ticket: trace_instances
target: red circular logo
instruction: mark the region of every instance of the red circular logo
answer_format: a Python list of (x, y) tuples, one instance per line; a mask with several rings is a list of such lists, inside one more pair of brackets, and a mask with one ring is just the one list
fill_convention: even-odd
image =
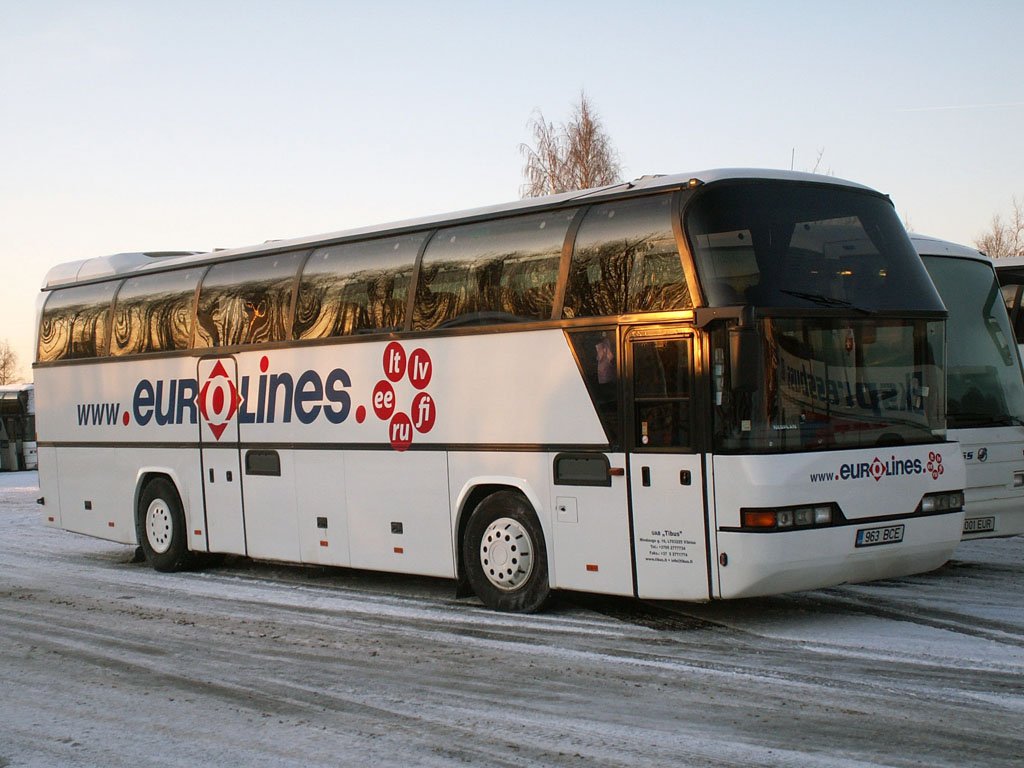
[(389, 434), (391, 446), (398, 451), (404, 451), (408, 449), (412, 443), (413, 429), (412, 423), (407, 415), (403, 413), (397, 413), (392, 419), (389, 425)]
[(421, 433), (426, 433), (430, 431), (434, 424), (436, 413), (433, 399), (427, 392), (421, 392), (413, 399), (411, 411), (412, 422), (416, 430)]
[(399, 342), (390, 342), (385, 349), (383, 360), (383, 367), (385, 375), (391, 382), (398, 382), (405, 375), (406, 367), (406, 357), (404, 349)]
[(421, 390), (425, 388), (430, 382), (432, 375), (432, 364), (429, 356), (423, 349), (419, 348), (414, 350), (409, 359), (409, 380), (416, 389)]
[(372, 395), (372, 405), (375, 415), (382, 420), (388, 420), (394, 412), (395, 408), (395, 394), (392, 385), (386, 380), (380, 380), (374, 388)]

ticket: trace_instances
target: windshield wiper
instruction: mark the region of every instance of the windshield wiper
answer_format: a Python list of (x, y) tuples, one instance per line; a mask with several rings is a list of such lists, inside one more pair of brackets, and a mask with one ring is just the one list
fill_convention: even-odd
[(840, 308), (848, 308), (866, 314), (872, 314), (871, 310), (865, 309), (854, 305), (848, 301), (820, 294), (784, 289), (779, 288), (779, 292), (812, 302), (820, 306)]

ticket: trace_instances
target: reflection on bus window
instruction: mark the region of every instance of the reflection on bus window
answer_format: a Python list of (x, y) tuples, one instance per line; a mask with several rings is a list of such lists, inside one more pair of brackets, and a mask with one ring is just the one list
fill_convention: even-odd
[(671, 221), (671, 196), (662, 195), (595, 206), (586, 214), (575, 241), (563, 310), (564, 318), (603, 316), (630, 313), (691, 308), (692, 303), (673, 233)]
[(114, 356), (186, 349), (190, 346), (195, 289), (202, 274), (200, 268), (127, 278), (117, 295), (112, 332), (110, 354)]
[(691, 372), (689, 339), (666, 339), (661, 340), (634, 342), (632, 346), (633, 362), (633, 390), (636, 410), (634, 444), (640, 448), (686, 447), (692, 445), (690, 422)]
[(716, 390), (715, 432), (717, 451), (785, 452), (904, 445), (933, 441), (945, 428), (944, 324), (939, 321), (904, 319), (857, 320), (848, 318), (807, 317), (758, 319), (764, 342), (756, 358), (730, 361), (728, 332), (716, 330), (712, 339), (712, 358), (723, 363), (723, 381), (729, 381), (731, 365), (763, 367), (766, 378), (750, 390)]
[(612, 329), (573, 331), (569, 335), (579, 369), (610, 444), (614, 449), (620, 446), (620, 423), (618, 363), (616, 332)]
[(298, 339), (336, 337), (368, 332), (401, 330), (405, 321), (407, 298), (416, 256), (425, 236), (422, 232), (400, 237), (331, 246), (314, 251), (304, 268), (298, 294), (295, 325), (293, 336)]
[(49, 297), (43, 310), (39, 334), (38, 361), (42, 362), (63, 359), (77, 359), (101, 356), (107, 353), (110, 306), (117, 285), (116, 281), (55, 290)]
[(195, 347), (217, 347), (280, 341), (288, 338), (288, 326), (294, 280), (303, 253), (284, 253), (249, 260), (225, 262), (212, 267), (203, 282), (199, 297)]
[(424, 253), (415, 301), (413, 328), (419, 330), (466, 325), (482, 325), (495, 323), (546, 320), (551, 318), (564, 238), (575, 211), (563, 211), (505, 219), (442, 230), (436, 234)]
[(941, 308), (941, 302), (889, 202), (877, 196), (823, 188), (738, 185), (708, 189), (695, 196), (686, 213), (685, 226), (709, 306), (748, 304), (764, 307), (795, 308), (914, 309), (932, 311)]

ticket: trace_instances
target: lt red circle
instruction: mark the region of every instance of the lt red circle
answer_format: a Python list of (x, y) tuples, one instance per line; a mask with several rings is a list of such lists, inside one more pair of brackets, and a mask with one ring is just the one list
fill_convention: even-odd
[(385, 375), (391, 382), (398, 382), (405, 375), (406, 367), (406, 355), (403, 347), (397, 342), (390, 342), (385, 349), (383, 359), (383, 367)]

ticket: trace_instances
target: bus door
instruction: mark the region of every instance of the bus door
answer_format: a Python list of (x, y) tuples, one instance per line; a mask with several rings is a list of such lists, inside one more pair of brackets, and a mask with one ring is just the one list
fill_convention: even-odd
[(242, 498), (238, 420), (240, 399), (237, 388), (237, 366), (233, 357), (201, 358), (198, 367), (201, 459), (208, 549), (214, 552), (246, 554), (246, 547)]
[(627, 361), (626, 398), (629, 408), (629, 475), (637, 596), (643, 598), (691, 600), (705, 600), (710, 598), (707, 547), (707, 528), (702, 455), (696, 450), (698, 431), (694, 404), (695, 336), (685, 328), (647, 328), (630, 330), (626, 338)]

